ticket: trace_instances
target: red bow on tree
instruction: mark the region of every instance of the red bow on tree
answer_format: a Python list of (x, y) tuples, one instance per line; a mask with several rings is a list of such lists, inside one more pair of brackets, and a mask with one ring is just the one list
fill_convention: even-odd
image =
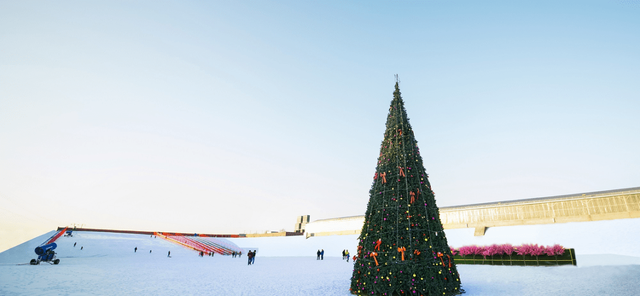
[(400, 247), (399, 246), (398, 251), (401, 252), (401, 259), (402, 261), (406, 260), (404, 258), (404, 253), (406, 250), (406, 248), (404, 247)]
[(377, 257), (378, 254), (376, 252), (372, 252), (371, 254), (370, 252), (370, 256), (374, 258), (376, 265), (377, 267), (379, 264), (376, 257)]
[(444, 268), (445, 264), (444, 266), (443, 256), (445, 256), (440, 252), (438, 252), (437, 254), (437, 258), (438, 256), (441, 260), (442, 265)]
[(380, 250), (381, 240), (382, 239), (378, 239), (376, 243), (376, 247), (375, 245), (374, 250), (378, 250), (378, 251)]

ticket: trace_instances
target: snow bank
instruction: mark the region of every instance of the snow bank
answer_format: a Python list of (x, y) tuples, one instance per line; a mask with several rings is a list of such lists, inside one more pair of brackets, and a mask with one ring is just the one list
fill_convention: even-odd
[[(182, 295), (303, 295), (307, 296), (350, 295), (348, 291), (353, 262), (348, 263), (340, 259), (342, 248), (355, 252), (356, 236), (332, 236), (306, 239), (300, 237), (252, 238), (232, 239), (238, 246), (248, 249), (259, 249), (255, 264), (248, 267), (245, 254), (240, 259), (228, 256), (198, 257), (197, 253), (164, 240), (143, 235), (88, 232), (74, 232), (74, 237), (63, 237), (57, 240), (59, 265), (42, 264), (37, 266), (21, 265), (35, 257), (34, 249), (53, 233), (48, 233), (4, 252), (0, 254), (0, 295)], [(590, 264), (582, 265), (578, 256), (579, 267), (515, 267), (459, 265), (462, 284), (468, 295), (640, 295), (640, 284), (636, 283), (640, 275), (640, 264), (640, 258), (615, 255), (607, 256), (585, 255)], [(316, 250), (324, 248), (326, 255), (324, 260), (316, 260)], [(166, 256), (171, 250), (171, 258)]]

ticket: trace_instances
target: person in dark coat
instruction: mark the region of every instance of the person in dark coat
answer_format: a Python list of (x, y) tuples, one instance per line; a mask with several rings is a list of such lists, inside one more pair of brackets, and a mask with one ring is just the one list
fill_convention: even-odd
[(250, 250), (247, 254), (248, 261), (248, 265), (251, 265), (253, 254), (254, 253)]
[(320, 257), (321, 253), (319, 249), (317, 252), (317, 260), (320, 260)]
[(251, 264), (254, 264), (255, 263), (255, 259), (257, 251), (258, 250), (254, 250), (252, 256), (251, 260)]
[(324, 249), (322, 249), (320, 255), (321, 260), (323, 260), (324, 254)]
[(137, 252), (137, 247), (134, 248), (134, 253)]

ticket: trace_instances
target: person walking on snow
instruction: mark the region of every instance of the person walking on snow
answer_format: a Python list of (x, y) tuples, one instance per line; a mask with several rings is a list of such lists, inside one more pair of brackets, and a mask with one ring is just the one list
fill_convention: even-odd
[(320, 255), (322, 261), (323, 259), (324, 253), (324, 249), (322, 249)]
[(254, 264), (255, 263), (255, 259), (257, 251), (258, 250), (254, 250), (253, 253), (251, 260), (251, 264)]
[(251, 265), (252, 259), (253, 254), (251, 250), (249, 250), (249, 252), (247, 254), (248, 261), (248, 265)]
[(345, 250), (345, 253), (346, 261), (349, 262), (349, 251), (347, 250)]
[(137, 247), (134, 248), (134, 253), (138, 252), (137, 251)]
[(321, 253), (319, 249), (317, 252), (317, 260), (320, 260), (320, 257)]

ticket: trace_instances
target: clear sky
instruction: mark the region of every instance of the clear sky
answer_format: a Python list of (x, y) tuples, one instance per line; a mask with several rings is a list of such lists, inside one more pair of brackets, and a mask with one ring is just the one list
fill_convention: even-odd
[(214, 233), (231, 233), (286, 229), (292, 231), (297, 215), (311, 215), (311, 220), (364, 214), (396, 75), (400, 74), (400, 88), (439, 206), (446, 206), (548, 196), (640, 186), (640, 1), (0, 1), (0, 251), (60, 226)]

